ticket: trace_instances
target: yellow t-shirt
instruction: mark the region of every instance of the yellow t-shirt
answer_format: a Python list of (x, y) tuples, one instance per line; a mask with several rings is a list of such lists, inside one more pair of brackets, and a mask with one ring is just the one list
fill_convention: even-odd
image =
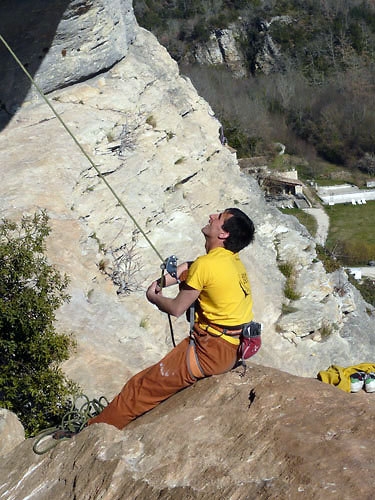
[(238, 254), (221, 247), (212, 250), (206, 255), (198, 257), (189, 268), (186, 284), (195, 289), (201, 291), (198, 300), (198, 306), (195, 313), (195, 321), (202, 323), (212, 323), (224, 326), (237, 326), (251, 321), (253, 317), (252, 306), (252, 298), (250, 285), (246, 270)]

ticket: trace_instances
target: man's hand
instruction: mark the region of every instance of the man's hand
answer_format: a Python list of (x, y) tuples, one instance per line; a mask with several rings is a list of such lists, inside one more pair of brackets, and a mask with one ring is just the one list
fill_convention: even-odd
[(146, 296), (150, 303), (156, 304), (157, 302), (156, 296), (162, 296), (162, 288), (159, 286), (157, 281), (153, 281), (147, 290), (146, 295)]
[(174, 298), (165, 297), (162, 293), (162, 289), (158, 286), (157, 281), (153, 281), (146, 292), (146, 296), (149, 301), (157, 306), (162, 311), (172, 315), (178, 317), (186, 311), (195, 300), (199, 297), (200, 291), (192, 288), (184, 284), (178, 295)]

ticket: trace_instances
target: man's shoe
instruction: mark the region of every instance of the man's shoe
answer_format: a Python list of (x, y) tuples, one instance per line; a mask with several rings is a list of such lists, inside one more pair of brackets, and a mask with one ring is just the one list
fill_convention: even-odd
[(369, 373), (367, 373), (365, 377), (365, 390), (370, 393), (375, 392), (375, 373), (371, 372)]
[(356, 372), (350, 376), (350, 388), (352, 393), (355, 393), (359, 391), (363, 388), (364, 384), (365, 377), (365, 373), (361, 372)]
[(67, 439), (71, 438), (76, 435), (77, 435), (79, 431), (73, 431), (62, 429), (58, 429), (60, 430), (57, 430), (52, 434), (52, 438), (56, 440)]

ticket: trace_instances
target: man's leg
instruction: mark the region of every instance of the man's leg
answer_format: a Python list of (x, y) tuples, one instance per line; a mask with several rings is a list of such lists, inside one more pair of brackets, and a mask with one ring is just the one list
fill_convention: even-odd
[(127, 382), (117, 397), (96, 417), (89, 420), (88, 424), (103, 423), (108, 423), (120, 429), (124, 428), (128, 423), (156, 406), (163, 401), (183, 388), (193, 384), (195, 380), (190, 375), (187, 368), (186, 355), (189, 339), (185, 339), (179, 344), (159, 362), (135, 375)]
[[(124, 428), (128, 423), (151, 409), (180, 390), (194, 383), (195, 379), (189, 374), (186, 357), (189, 341), (188, 337), (179, 344), (159, 362), (132, 377), (125, 385), (119, 395), (96, 417), (88, 421), (89, 425), (96, 423), (107, 423), (115, 426), (120, 429)], [(195, 335), (196, 352), (201, 366), (206, 376), (216, 375), (227, 372), (234, 367), (237, 359), (237, 351), (238, 347), (218, 337), (214, 337), (203, 331)]]
[(238, 350), (238, 346), (230, 343), (220, 337), (211, 335), (207, 332), (195, 325), (194, 330), (195, 346), (198, 359), (201, 367), (206, 376), (216, 375), (224, 373), (232, 369), (235, 365), (237, 361)]

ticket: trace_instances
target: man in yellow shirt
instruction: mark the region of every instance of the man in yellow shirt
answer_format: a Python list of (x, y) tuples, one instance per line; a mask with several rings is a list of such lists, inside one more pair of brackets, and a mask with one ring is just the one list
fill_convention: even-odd
[[(89, 421), (89, 425), (96, 423), (107, 423), (122, 429), (131, 421), (148, 411), (172, 395), (201, 378), (226, 372), (234, 367), (238, 358), (239, 337), (243, 326), (253, 319), (251, 290), (246, 271), (237, 253), (251, 243), (254, 237), (254, 225), (250, 218), (238, 208), (230, 208), (219, 214), (210, 215), (208, 224), (201, 229), (205, 239), (206, 255), (198, 257), (191, 265), (184, 263), (177, 267), (177, 279), (186, 276), (176, 297), (170, 298), (163, 295), (159, 280), (152, 282), (146, 293), (148, 300), (162, 311), (177, 317), (186, 312), (195, 303), (194, 323), (189, 337), (181, 342), (159, 362), (132, 377), (125, 385), (120, 393), (100, 414)], [(164, 286), (175, 284), (179, 281), (170, 275), (166, 275)]]

